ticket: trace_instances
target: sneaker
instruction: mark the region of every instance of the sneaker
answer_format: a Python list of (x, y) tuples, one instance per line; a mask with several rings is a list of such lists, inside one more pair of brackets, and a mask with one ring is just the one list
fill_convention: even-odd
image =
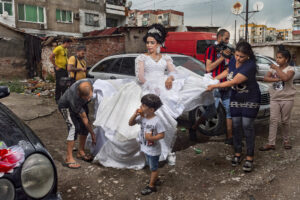
[(242, 156), (241, 155), (239, 156), (234, 156), (232, 159), (231, 163), (233, 167), (234, 167), (240, 164), (242, 160)]
[(154, 187), (150, 187), (148, 184), (141, 192), (142, 195), (147, 195), (152, 193), (153, 192), (157, 192), (157, 190), (155, 186)]
[(228, 145), (233, 145), (233, 138), (232, 137), (230, 138), (226, 138), (224, 143)]
[(253, 160), (246, 160), (243, 166), (243, 170), (246, 172), (251, 172), (253, 169)]

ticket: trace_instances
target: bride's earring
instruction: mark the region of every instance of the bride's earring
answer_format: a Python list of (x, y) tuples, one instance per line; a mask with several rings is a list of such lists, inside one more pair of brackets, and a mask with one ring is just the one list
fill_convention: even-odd
[(157, 54), (159, 54), (161, 49), (161, 45), (159, 45), (156, 50)]

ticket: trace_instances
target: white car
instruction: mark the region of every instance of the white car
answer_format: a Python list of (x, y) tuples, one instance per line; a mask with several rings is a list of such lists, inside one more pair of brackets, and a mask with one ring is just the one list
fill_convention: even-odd
[[(121, 54), (107, 57), (101, 60), (92, 67), (91, 68), (88, 73), (88, 77), (105, 80), (106, 79), (135, 79), (135, 59), (140, 54)], [(217, 115), (214, 117), (206, 121), (205, 125), (199, 125), (199, 132), (204, 134), (210, 136), (220, 135), (226, 133), (226, 117), (225, 110), (222, 104), (220, 104), (217, 109)], [(174, 54), (169, 54), (173, 60), (175, 66), (182, 66), (186, 68), (199, 75), (203, 76), (206, 72), (204, 64), (198, 60), (192, 57), (184, 55)], [(261, 104), (259, 112), (257, 117), (257, 121), (264, 121), (269, 119), (270, 107), (269, 103), (270, 99), (268, 91), (268, 87), (264, 84), (259, 83), (261, 91)], [(183, 114), (180, 118), (192, 122), (189, 124), (193, 124), (201, 115), (204, 109), (201, 105), (192, 111)]]

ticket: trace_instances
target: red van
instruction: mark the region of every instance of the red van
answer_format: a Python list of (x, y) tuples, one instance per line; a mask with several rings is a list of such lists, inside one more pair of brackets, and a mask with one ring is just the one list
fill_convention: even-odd
[(215, 43), (216, 39), (216, 33), (206, 32), (169, 32), (165, 42), (165, 48), (161, 48), (161, 52), (178, 53), (191, 56), (203, 62), (204, 62), (205, 50), (206, 52), (207, 47)]

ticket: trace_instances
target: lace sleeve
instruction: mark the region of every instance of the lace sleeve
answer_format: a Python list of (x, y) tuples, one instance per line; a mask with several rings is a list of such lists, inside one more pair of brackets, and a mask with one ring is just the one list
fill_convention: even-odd
[(171, 76), (173, 76), (174, 79), (176, 79), (178, 73), (177, 72), (173, 63), (173, 62), (172, 58), (168, 55), (164, 55), (164, 59), (166, 60), (167, 64), (167, 69), (169, 73), (168, 75)]
[(147, 57), (143, 54), (139, 55), (135, 60), (135, 74), (138, 82), (144, 84), (146, 80), (145, 81), (144, 74), (144, 65), (146, 58)]

